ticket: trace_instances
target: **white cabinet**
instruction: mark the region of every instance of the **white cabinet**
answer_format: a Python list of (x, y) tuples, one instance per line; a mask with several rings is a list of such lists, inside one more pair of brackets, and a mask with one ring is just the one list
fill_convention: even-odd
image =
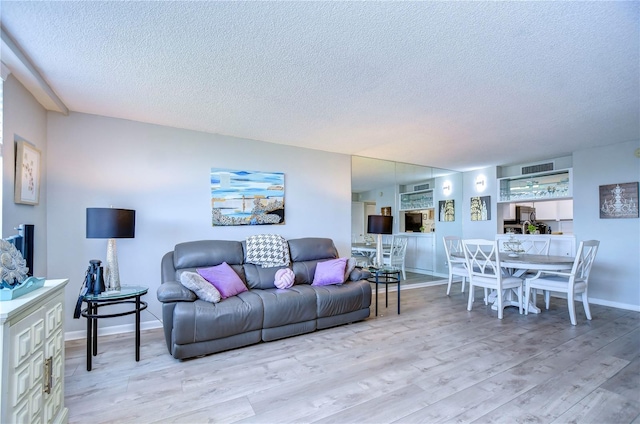
[(2, 345), (0, 357), (2, 364), (2, 378), (0, 382), (1, 401), (0, 406), (0, 423), (67, 423), (68, 410), (64, 405), (64, 288), (69, 280), (47, 280), (44, 287), (13, 300), (0, 302), (0, 338)]
[(567, 200), (548, 201), (536, 202), (533, 204), (536, 210), (536, 220), (542, 221), (573, 220), (573, 199), (565, 199)]
[(428, 271), (433, 272), (435, 264), (434, 254), (435, 256), (434, 235), (432, 234), (423, 234), (419, 235), (408, 236), (407, 249), (405, 259), (405, 268), (408, 270), (421, 272), (422, 271)]
[(574, 236), (565, 235), (561, 236), (552, 235), (549, 250), (549, 255), (568, 256), (574, 257), (576, 253), (576, 240)]
[(557, 201), (557, 219), (562, 220), (573, 220), (573, 200), (571, 199), (569, 200), (563, 200)]

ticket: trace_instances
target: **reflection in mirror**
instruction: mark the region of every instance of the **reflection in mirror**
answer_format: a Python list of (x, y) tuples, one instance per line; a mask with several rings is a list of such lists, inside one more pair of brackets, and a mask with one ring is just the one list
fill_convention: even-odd
[[(448, 223), (439, 222), (438, 202), (446, 198), (441, 189), (444, 181), (454, 181), (461, 185), (461, 174), (455, 171), (424, 166), (363, 157), (352, 156), (352, 253), (362, 265), (369, 264), (375, 253), (374, 237), (366, 233), (367, 216), (390, 213), (393, 218), (393, 236), (407, 237), (407, 246), (405, 258), (405, 269), (409, 272), (410, 280), (418, 281), (426, 275), (434, 277), (446, 277), (448, 272), (446, 268), (442, 239), (443, 235), (462, 234), (461, 219)], [(389, 245), (392, 241), (392, 236), (385, 236), (382, 244)], [(439, 229), (448, 233), (440, 234)]]

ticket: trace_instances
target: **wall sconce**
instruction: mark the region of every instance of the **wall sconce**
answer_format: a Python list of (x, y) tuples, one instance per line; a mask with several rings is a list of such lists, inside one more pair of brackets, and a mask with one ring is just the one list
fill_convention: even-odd
[(451, 183), (450, 181), (445, 181), (444, 184), (443, 182), (442, 191), (445, 196), (449, 196), (451, 193)]
[(476, 177), (475, 184), (475, 189), (477, 192), (481, 192), (485, 190), (486, 186), (486, 177), (483, 175), (479, 175)]

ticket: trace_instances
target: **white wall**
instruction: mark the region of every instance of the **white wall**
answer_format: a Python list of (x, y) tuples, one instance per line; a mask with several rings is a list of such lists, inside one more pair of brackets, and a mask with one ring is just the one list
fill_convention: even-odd
[[(78, 113), (66, 117), (56, 113), (50, 113), (48, 118), (49, 172), (47, 221), (49, 252), (47, 274), (48, 278), (67, 277), (71, 279), (66, 295), (69, 313), (89, 260), (95, 258), (105, 260), (106, 240), (85, 239), (85, 211), (87, 207), (120, 207), (136, 209), (136, 238), (118, 240), (118, 258), (122, 283), (149, 285), (149, 312), (160, 317), (160, 305), (154, 294), (160, 283), (160, 258), (178, 242), (203, 239), (245, 240), (251, 234), (276, 233), (288, 238), (311, 236), (333, 238), (341, 255), (350, 254), (350, 220), (351, 200), (350, 177), (350, 156), (165, 127)], [(212, 227), (210, 204), (210, 167), (285, 172), (285, 225), (271, 226)], [(67, 331), (84, 329), (84, 321), (67, 320)], [(103, 322), (100, 326), (131, 321), (130, 317)]]
[(640, 218), (616, 219), (599, 219), (599, 186), (604, 185), (640, 181), (640, 159), (634, 156), (635, 149), (640, 148), (640, 140), (603, 147), (580, 150), (573, 153), (574, 233), (578, 241), (593, 239), (601, 240), (600, 247), (592, 271), (588, 297), (598, 303), (631, 309), (640, 310)]
[[(464, 198), (462, 212), (462, 221), (465, 238), (483, 238), (494, 239), (498, 230), (497, 209), (497, 167), (489, 167), (464, 173), (464, 181), (463, 186)], [(471, 197), (477, 196), (483, 197), (490, 196), (490, 219), (486, 221), (471, 221), (471, 211), (470, 207), (471, 201)], [(481, 175), (485, 177), (486, 182), (483, 190), (481, 191), (479, 186), (476, 185), (476, 178)]]
[[(572, 157), (573, 177), (574, 233), (577, 242), (590, 239), (600, 240), (600, 246), (590, 279), (589, 298), (592, 303), (640, 311), (640, 219), (599, 219), (599, 185), (640, 181), (640, 160), (634, 156), (634, 150), (640, 147), (640, 141), (636, 140), (602, 147), (580, 150), (573, 153)], [(464, 176), (465, 184), (465, 218), (463, 232), (465, 238), (484, 238), (493, 239), (497, 230), (496, 223), (493, 213), (495, 209), (496, 181), (489, 175), (490, 169), (466, 172)], [(469, 217), (469, 194), (475, 177), (478, 172), (486, 172), (491, 184), (487, 192), (492, 196), (492, 225), (470, 222)], [(567, 158), (560, 158), (557, 161), (567, 164)]]
[[(463, 194), (464, 196), (463, 177), (463, 173), (454, 173), (454, 174), (436, 178), (434, 186), (435, 228), (435, 244), (436, 248), (435, 267), (435, 274), (448, 277), (448, 265), (444, 248), (443, 239), (444, 236), (463, 236), (464, 208)], [(455, 221), (451, 222), (439, 221), (440, 217), (439, 200), (454, 200), (455, 214)], [(443, 192), (443, 185), (451, 186), (451, 190), (448, 195)]]
[[(350, 156), (146, 124), (77, 113), (67, 116), (45, 111), (19, 82), (10, 76), (4, 84), (3, 207), (3, 236), (14, 234), (13, 228), (22, 223), (35, 225), (35, 275), (50, 278), (70, 278), (66, 291), (66, 332), (83, 331), (86, 323), (82, 320), (72, 320), (72, 313), (89, 259), (105, 259), (107, 240), (85, 239), (85, 211), (87, 207), (119, 207), (136, 209), (136, 238), (118, 240), (118, 255), (121, 278), (125, 284), (149, 285), (149, 293), (145, 298), (150, 307), (142, 315), (143, 325), (155, 326), (161, 309), (155, 293), (160, 283), (160, 260), (176, 243), (199, 239), (245, 240), (248, 235), (260, 233), (277, 233), (289, 238), (312, 236), (332, 238), (341, 255), (350, 254), (350, 224), (351, 196)], [(286, 188), (286, 224), (277, 226), (211, 227), (209, 176), (211, 167), (284, 172)], [(13, 204), (14, 164), (14, 135), (31, 142), (42, 151), (40, 204), (35, 206)], [(132, 324), (131, 316), (100, 321), (100, 329)]]
[[(17, 81), (13, 75), (9, 75), (3, 86), (4, 97), (3, 122), (2, 169), (3, 174), (2, 207), (3, 218), (2, 223), (2, 238), (17, 234), (16, 227), (21, 224), (34, 224), (34, 275), (39, 276), (45, 275), (47, 253), (46, 244), (47, 172), (47, 146), (46, 127), (47, 115), (45, 110), (25, 88)], [(24, 140), (29, 142), (41, 151), (41, 170), (39, 205), (14, 204), (15, 158), (15, 140)]]

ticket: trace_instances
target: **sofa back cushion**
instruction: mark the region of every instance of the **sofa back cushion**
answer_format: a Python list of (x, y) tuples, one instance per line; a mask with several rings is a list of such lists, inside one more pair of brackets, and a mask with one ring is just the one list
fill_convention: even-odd
[(215, 240), (201, 240), (177, 244), (174, 249), (173, 257), (174, 267), (176, 271), (176, 281), (180, 281), (180, 276), (183, 271), (194, 271), (198, 268), (204, 268), (219, 265), (224, 262), (230, 265), (243, 281), (245, 278), (243, 266), (243, 254), (242, 244), (237, 241)]
[(244, 270), (247, 286), (252, 289), (264, 289), (275, 288), (275, 275), (277, 271), (286, 267), (276, 267), (262, 268), (261, 266), (253, 264), (244, 264)]
[(338, 258), (338, 252), (331, 238), (301, 238), (299, 239), (292, 239), (288, 241), (289, 245), (293, 271), (296, 277), (295, 284), (311, 284), (314, 278), (316, 266), (319, 261)]
[(285, 267), (270, 267), (264, 268), (260, 265), (247, 263), (246, 252), (247, 254), (246, 240), (241, 242), (241, 245), (243, 249), (244, 272), (246, 280), (247, 286), (252, 289), (267, 289), (276, 287), (274, 283), (275, 279), (275, 273), (280, 269)]

